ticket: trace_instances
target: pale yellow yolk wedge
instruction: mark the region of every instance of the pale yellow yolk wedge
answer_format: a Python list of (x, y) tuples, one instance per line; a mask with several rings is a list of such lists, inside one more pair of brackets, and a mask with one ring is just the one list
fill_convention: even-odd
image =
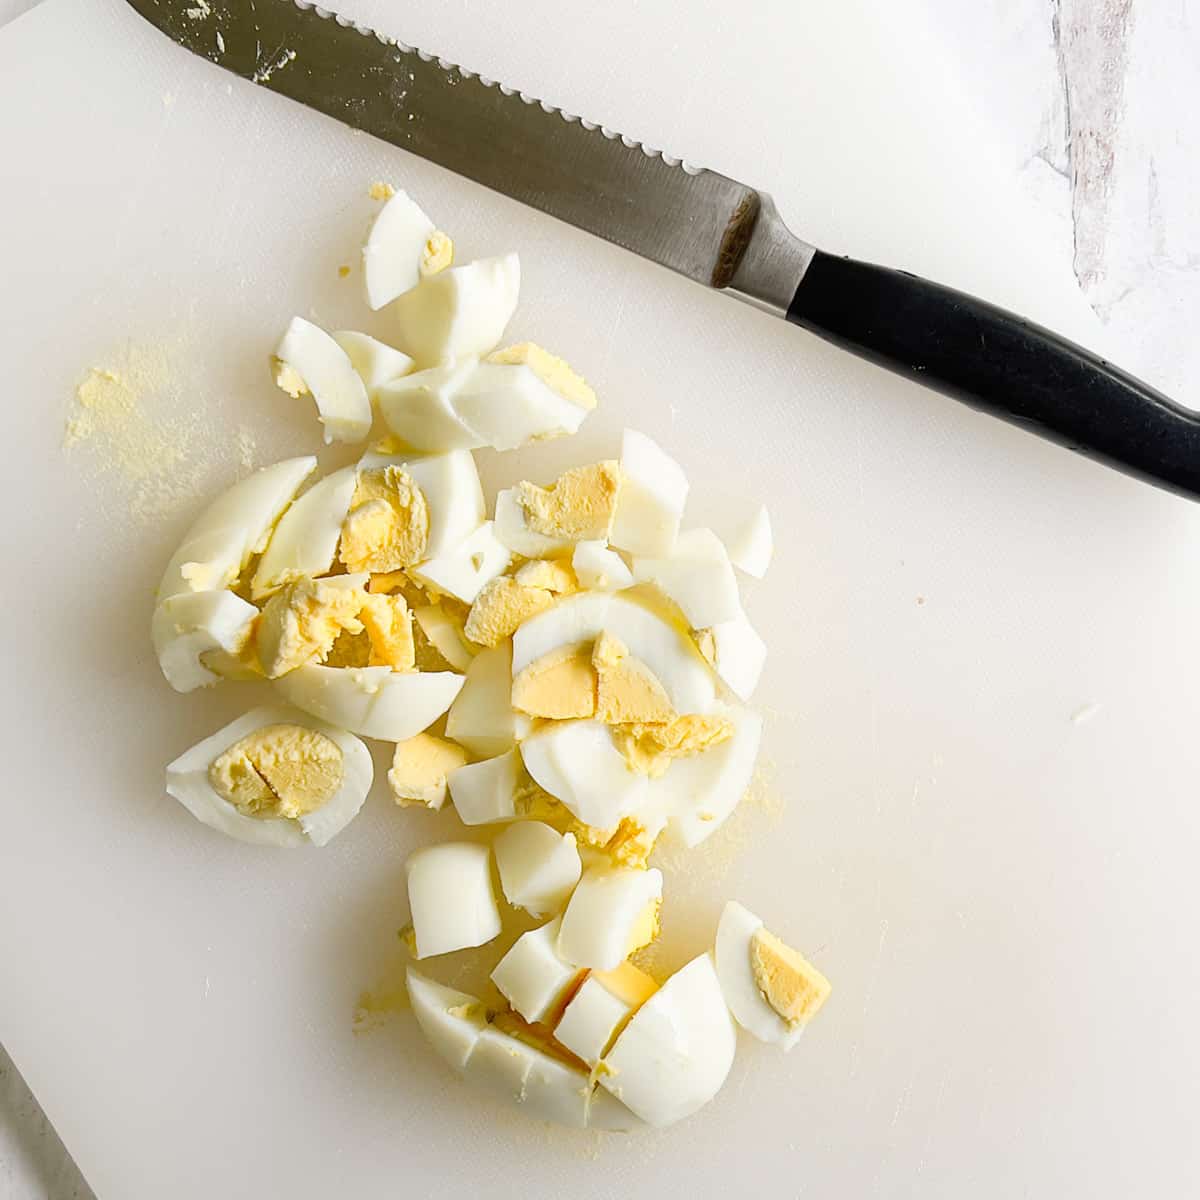
[(514, 576), (519, 583), (525, 586), (540, 588), (561, 595), (569, 595), (579, 590), (578, 579), (571, 564), (564, 560), (546, 559), (527, 562), (518, 569)]
[(830, 982), (798, 952), (761, 926), (751, 938), (750, 949), (752, 971), (756, 986), (772, 1009), (792, 1028), (806, 1023), (816, 1014), (831, 992)]
[(388, 573), (420, 561), (424, 555), (429, 535), (429, 512), (424, 494), (407, 473), (395, 466), (363, 472), (360, 476), (350, 510), (343, 525), (339, 553), (340, 560), (350, 572)]
[(218, 794), (248, 816), (296, 818), (319, 808), (336, 793), (342, 782), (344, 771), (342, 750), (334, 741), (318, 731), (295, 725), (281, 724), (264, 727), (240, 740), (218, 757), (208, 769), (209, 782)]
[(403, 596), (398, 594), (382, 595), (368, 595), (363, 597), (359, 618), (369, 639), (370, 649), (368, 666), (386, 665), (397, 671), (412, 671), (415, 664), (415, 650), (412, 615)]
[(447, 739), (424, 732), (396, 745), (393, 764), (387, 778), (396, 804), (403, 806), (423, 805), (436, 809), (444, 805), (447, 789), (447, 777), (450, 772), (466, 764), (468, 756), (462, 747)]
[(513, 683), (512, 706), (532, 716), (557, 720), (590, 717), (596, 712), (597, 681), (589, 642), (554, 650), (532, 663), (517, 675)]
[(734, 723), (725, 717), (699, 714), (687, 714), (662, 724), (636, 723), (613, 729), (614, 742), (632, 768), (653, 778), (661, 776), (676, 758), (699, 754), (729, 739), (734, 733)]
[[(514, 811), (517, 817), (542, 821), (554, 825), (564, 824), (564, 814), (569, 815), (564, 805), (528, 776), (518, 780), (514, 793)], [(559, 832), (569, 831), (564, 829)]]
[[(652, 832), (632, 817), (624, 817), (615, 828), (600, 828), (586, 824), (573, 817), (561, 824), (560, 832), (573, 834), (579, 845), (604, 852), (615, 866), (640, 869), (645, 867), (659, 835), (658, 831)], [(558, 814), (552, 814), (547, 820), (554, 824)]]
[(631, 928), (629, 942), (625, 953), (629, 955), (648, 945), (658, 937), (660, 930), (660, 917), (661, 899), (654, 899), (646, 905)]
[(464, 633), (471, 642), (493, 648), (512, 635), (524, 621), (551, 606), (555, 600), (554, 594), (540, 588), (526, 587), (512, 577), (502, 576), (488, 582), (476, 597), (465, 622)]
[(454, 247), (451, 238), (445, 233), (436, 229), (426, 241), (419, 266), (419, 272), (422, 277), (432, 276), (451, 266), (454, 258)]
[(607, 539), (612, 521), (620, 485), (619, 465), (614, 461), (605, 461), (595, 464), (571, 469), (566, 472), (547, 489), (526, 481), (518, 483), (515, 492), (530, 530), (548, 537), (587, 540)]
[(596, 716), (607, 724), (622, 724), (634, 722), (662, 723), (671, 721), (675, 714), (668, 695), (655, 675), (642, 662), (630, 656), (625, 644), (605, 631), (596, 640), (592, 657), (592, 664), (597, 674), (598, 692)]
[(341, 632), (360, 633), (363, 627), (357, 618), (364, 594), (358, 589), (337, 586), (330, 581), (302, 578), (287, 585), (273, 596), (263, 609), (256, 632), (256, 646), (263, 673), (270, 678), (275, 678), (306, 664), (323, 660), (329, 653)]
[(563, 359), (529, 341), (498, 350), (489, 355), (487, 361), (504, 365), (528, 365), (543, 383), (560, 396), (584, 409), (591, 410), (596, 407), (597, 399), (595, 392)]

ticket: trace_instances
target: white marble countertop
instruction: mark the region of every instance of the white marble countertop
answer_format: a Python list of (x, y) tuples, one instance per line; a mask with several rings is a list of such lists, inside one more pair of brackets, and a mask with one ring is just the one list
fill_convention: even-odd
[[(965, 88), (992, 123), (996, 155), (1017, 178), (1056, 234), (1060, 253), (1071, 262), (1084, 295), (1109, 329), (1109, 348), (1120, 363), (1182, 401), (1199, 407), (1200, 341), (1194, 328), (1200, 305), (1200, 132), (1190, 115), (1200, 92), (1200, 0), (983, 0), (966, 6), (959, 0), (910, 0), (928, 5), (946, 35), (947, 50), (960, 62)], [(0, 1047), (0, 1194), (13, 1200), (74, 1200), (92, 1195), (12, 1063)], [(0, 0), (1, 25), (35, 0)]]

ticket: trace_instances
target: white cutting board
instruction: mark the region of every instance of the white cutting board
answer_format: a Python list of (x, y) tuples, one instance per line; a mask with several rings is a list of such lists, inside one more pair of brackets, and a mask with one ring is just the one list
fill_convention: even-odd
[[(115, 0), (49, 0), (0, 33), (0, 328), (9, 452), (0, 484), (6, 565), (0, 872), (0, 1034), (102, 1200), (174, 1197), (766, 1195), (983, 1197), (1175, 1195), (1197, 1168), (1200, 1044), (1196, 1023), (1200, 744), (1194, 718), (1200, 538), (1198, 511), (846, 358), (815, 340), (214, 70), (169, 45)], [(608, 1140), (530, 1125), (460, 1087), (426, 1050), (407, 1013), (352, 1032), (357, 995), (400, 964), (394, 930), (406, 919), (400, 865), (410, 847), (453, 830), (455, 818), (398, 811), (379, 798), (325, 851), (278, 853), (221, 840), (162, 795), (163, 762), (252, 701), (235, 687), (179, 698), (160, 680), (145, 637), (154, 580), (200, 497), (242, 471), (233, 439), (243, 425), (261, 463), (316, 443), (312, 415), (271, 388), (263, 359), (287, 316), (311, 311), (331, 326), (363, 321), (356, 279), (338, 280), (370, 210), (364, 187), (380, 176), (408, 186), (458, 239), (461, 257), (519, 248), (526, 282), (514, 333), (544, 341), (584, 368), (604, 400), (579, 449), (549, 448), (520, 462), (541, 475), (583, 452), (612, 452), (625, 422), (664, 440), (692, 476), (695, 520), (711, 518), (722, 490), (771, 504), (778, 561), (749, 604), (773, 651), (763, 688), (773, 780), (757, 803), (669, 885), (666, 960), (675, 965), (702, 947), (723, 899), (735, 894), (810, 952), (835, 983), (828, 1009), (786, 1060), (746, 1039), (724, 1092), (692, 1121), (663, 1134)], [(1096, 333), (1026, 211), (990, 170), (965, 98), (947, 90), (934, 39), (863, 0), (854, 3), (478, 0), (397, 7), (360, 0), (352, 9), (414, 42), (772, 191), (799, 231), (829, 248), (883, 259), (974, 288), (1086, 338)], [(125, 344), (169, 433), (139, 433), (146, 452), (187, 441), (190, 462), (160, 494), (155, 471), (61, 444), (73, 389), (88, 366), (118, 365)], [(486, 462), (491, 484), (519, 467)]]

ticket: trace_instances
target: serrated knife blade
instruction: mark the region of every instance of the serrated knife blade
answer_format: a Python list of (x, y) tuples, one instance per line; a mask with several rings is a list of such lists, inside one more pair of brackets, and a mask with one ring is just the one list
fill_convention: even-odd
[(821, 252), (790, 233), (768, 195), (713, 171), (700, 169), (301, 0), (128, 0), (132, 7), (179, 45), (233, 72), (718, 290), (729, 291), (870, 361), (1140, 478), (1193, 498), (1200, 496), (1200, 417), (1079, 346), (996, 306), (910, 274)]

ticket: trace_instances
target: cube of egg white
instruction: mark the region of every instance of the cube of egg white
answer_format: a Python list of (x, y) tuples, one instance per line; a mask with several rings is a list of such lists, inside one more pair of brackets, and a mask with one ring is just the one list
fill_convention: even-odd
[(303, 318), (294, 316), (274, 352), (276, 382), (280, 388), (296, 398), (308, 392), (313, 396), (324, 431), (324, 442), (362, 440), (369, 433), (372, 421), (372, 410), (366, 387), (347, 354), (331, 335)]
[(408, 894), (417, 958), (421, 959), (485, 944), (497, 936), (501, 929), (501, 917), (492, 881), (490, 849), (484, 845), (451, 842), (424, 847), (410, 855), (405, 865)]
[(597, 865), (584, 872), (563, 916), (557, 947), (558, 952), (567, 962), (600, 970), (612, 970), (635, 950), (653, 940), (658, 931), (658, 908), (661, 902), (663, 878), (658, 868), (642, 869), (620, 868)]
[(725, 547), (710, 529), (698, 528), (679, 535), (671, 552), (663, 557), (634, 557), (632, 571), (635, 582), (652, 582), (678, 605), (693, 628), (700, 629), (735, 619), (741, 611), (737, 581)]
[(593, 971), (568, 1003), (555, 1029), (555, 1037), (573, 1053), (593, 1067), (601, 1060), (618, 1033), (633, 1012), (657, 991), (657, 983), (648, 975), (627, 961), (608, 971)]
[(611, 545), (637, 555), (662, 556), (672, 552), (690, 487), (682, 468), (646, 435), (627, 429), (623, 433), (620, 463), (622, 483), (609, 538)]
[(773, 539), (769, 515), (765, 506), (760, 506), (748, 521), (736, 530), (728, 540), (728, 550), (731, 561), (738, 569), (757, 579), (764, 578), (773, 556)]
[(487, 520), (452, 551), (439, 558), (427, 560), (410, 569), (409, 574), (419, 583), (468, 604), (473, 602), (485, 584), (505, 571), (511, 562), (511, 552), (495, 537), (493, 523)]
[(619, 554), (608, 548), (605, 542), (597, 540), (577, 542), (572, 555), (572, 566), (582, 588), (604, 591), (615, 591), (632, 586), (634, 580), (629, 568)]
[(475, 756), (492, 757), (507, 752), (528, 729), (529, 720), (513, 711), (511, 700), (512, 678), (512, 643), (506, 642), (497, 647), (480, 651), (468, 667), (463, 685), (449, 710), (446, 729), (447, 736), (465, 747)]
[(515, 819), (515, 793), (520, 772), (519, 757), (515, 749), (493, 758), (464, 766), (450, 772), (447, 778), (450, 795), (456, 811), (464, 824), (470, 826), (509, 821)]
[(538, 917), (561, 910), (581, 876), (581, 860), (574, 835), (560, 833), (547, 824), (536, 821), (524, 821), (513, 825), (496, 838), (494, 848), (502, 889), (508, 902)]
[(378, 389), (384, 384), (405, 375), (412, 370), (413, 360), (406, 354), (362, 332), (345, 330), (333, 332), (331, 336), (343, 350), (362, 379), (369, 396), (373, 398)]
[(523, 934), (498, 963), (491, 976), (492, 980), (509, 1001), (515, 1011), (529, 1022), (554, 1023), (560, 1005), (582, 975), (582, 969), (566, 962), (560, 958), (555, 949), (562, 920), (557, 917), (547, 924)]

